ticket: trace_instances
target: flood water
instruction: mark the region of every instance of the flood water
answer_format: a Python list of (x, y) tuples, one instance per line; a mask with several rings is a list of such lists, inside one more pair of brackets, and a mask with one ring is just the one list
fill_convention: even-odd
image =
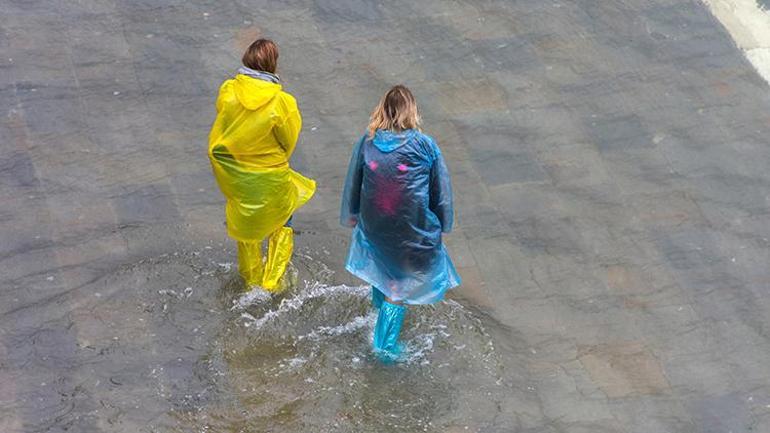
[[(27, 419), (26, 431), (128, 431), (167, 432), (294, 432), (475, 431), (484, 426), (499, 425), (500, 403), (512, 383), (504, 381), (499, 352), (479, 316), (455, 301), (410, 309), (403, 337), (408, 349), (402, 362), (386, 365), (375, 358), (370, 349), (375, 314), (370, 306), (370, 287), (330, 284), (333, 271), (307, 253), (298, 252), (292, 272), (297, 285), (270, 299), (244, 292), (242, 283), (224, 251), (209, 249), (172, 253), (125, 266), (102, 282), (107, 293), (93, 293), (93, 305), (79, 304), (70, 326), (78, 329), (77, 356), (70, 360), (78, 383), (73, 393), (65, 392), (67, 379), (40, 384), (38, 393), (23, 394), (17, 404), (57, 413), (56, 418)], [(47, 330), (33, 338), (46, 339)], [(59, 397), (52, 401), (50, 390)]]

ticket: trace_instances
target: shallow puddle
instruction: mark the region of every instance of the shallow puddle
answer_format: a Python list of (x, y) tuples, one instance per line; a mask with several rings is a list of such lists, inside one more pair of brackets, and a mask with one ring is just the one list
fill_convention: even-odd
[(56, 425), (78, 431), (92, 430), (166, 432), (292, 432), (481, 431), (492, 425), (499, 427), (500, 402), (511, 387), (503, 382), (500, 355), (480, 318), (458, 302), (450, 300), (432, 306), (410, 307), (402, 336), (408, 350), (400, 363), (384, 364), (373, 356), (370, 345), (376, 315), (370, 307), (370, 287), (332, 284), (333, 271), (310, 257), (313, 252), (298, 252), (293, 266), (295, 286), (271, 298), (244, 291), (225, 250), (205, 250), (167, 255), (128, 266), (101, 282), (102, 292), (77, 299), (71, 322), (79, 347), (71, 381), (78, 381), (78, 394), (60, 397), (59, 406), (63, 412)]

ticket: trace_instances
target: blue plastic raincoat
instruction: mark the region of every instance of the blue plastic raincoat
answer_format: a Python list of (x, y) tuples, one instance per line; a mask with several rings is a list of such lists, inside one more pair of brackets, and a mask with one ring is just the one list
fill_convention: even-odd
[(452, 191), (448, 171), (438, 146), (431, 137), (413, 129), (397, 133), (378, 129), (372, 139), (366, 134), (354, 148), (344, 189), (341, 212), (341, 224), (354, 228), (346, 266), (349, 272), (371, 284), (394, 301), (401, 301), (408, 304), (429, 304), (442, 300), (447, 289), (460, 285), (460, 279), (442, 242), (442, 233), (450, 232), (453, 222)]

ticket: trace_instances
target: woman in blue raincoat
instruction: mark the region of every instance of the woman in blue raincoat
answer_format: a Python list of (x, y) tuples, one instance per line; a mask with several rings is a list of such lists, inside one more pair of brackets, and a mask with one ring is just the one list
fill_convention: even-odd
[(420, 120), (414, 95), (404, 86), (398, 85), (389, 90), (380, 101), (371, 116), (368, 131), (355, 146), (349, 166), (341, 206), (341, 224), (354, 228), (346, 265), (346, 270), (372, 285), (372, 305), (379, 310), (373, 344), (376, 352), (389, 358), (397, 357), (401, 350), (398, 338), (408, 304), (431, 304), (443, 299), (446, 291), (460, 284), (460, 279), (442, 242), (442, 233), (450, 232), (453, 222), (452, 192), (448, 171), (436, 142), (418, 129)]

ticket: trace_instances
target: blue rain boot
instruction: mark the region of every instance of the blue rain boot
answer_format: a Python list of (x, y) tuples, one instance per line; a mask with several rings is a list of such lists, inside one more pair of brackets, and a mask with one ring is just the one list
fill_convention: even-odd
[(373, 348), (376, 354), (384, 361), (395, 361), (401, 353), (403, 349), (403, 345), (398, 342), (399, 335), (404, 321), (406, 310), (406, 306), (392, 304), (386, 301), (383, 301), (380, 308), (377, 322), (375, 326), (373, 344)]
[(379, 290), (376, 287), (372, 286), (372, 297), (371, 301), (372, 303), (372, 307), (375, 309), (380, 309), (381, 306), (385, 298), (384, 294)]

